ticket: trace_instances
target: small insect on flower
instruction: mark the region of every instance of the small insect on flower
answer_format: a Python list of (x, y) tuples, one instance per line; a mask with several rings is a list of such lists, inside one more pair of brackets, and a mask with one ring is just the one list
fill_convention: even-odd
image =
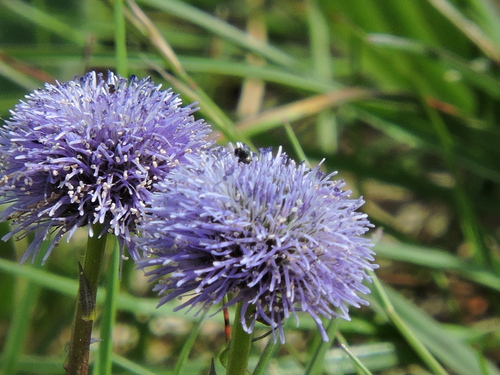
[(230, 145), (230, 150), (217, 148), (201, 155), (200, 163), (190, 163), (175, 169), (168, 178), (158, 184), (143, 218), (144, 222), (139, 226), (143, 235), (136, 241), (150, 253), (150, 258), (139, 262), (139, 267), (147, 269), (146, 274), (158, 282), (154, 288), (160, 295), (160, 305), (184, 295), (186, 299), (176, 309), (197, 307), (201, 310), (217, 304), (220, 310), (237, 303), (241, 304), (240, 322), (247, 333), (252, 333), (257, 322), (268, 324), (274, 336), (285, 342), (283, 324), (288, 317), (295, 316), (298, 322), (298, 312), (308, 313), (316, 322), (324, 340), (328, 340), (321, 318), (341, 317), (349, 320), (348, 306), (358, 307), (367, 303), (360, 295), (370, 291), (363, 281), (371, 281), (367, 272), (376, 268), (370, 241), (362, 236), (371, 226), (366, 214), (356, 211), (364, 203), (361, 198), (351, 199), (343, 181), (330, 179), (334, 174), (326, 175), (319, 170), (320, 166), (311, 169), (303, 163), (297, 164), (279, 149), (275, 156), (271, 150), (263, 150), (248, 163), (248, 155)]
[(139, 254), (134, 248), (131, 239), (149, 195), (154, 189), (154, 184), (166, 177), (173, 168), (187, 161), (184, 155), (204, 152), (213, 143), (206, 139), (211, 127), (202, 120), (195, 120), (192, 114), (197, 109), (190, 105), (183, 107), (180, 97), (170, 90), (162, 90), (148, 78), (140, 79), (134, 76), (128, 80), (109, 72), (106, 80), (101, 74), (92, 72), (67, 82), (50, 84), (30, 94), (11, 111), (11, 117), (0, 129), (0, 204), (10, 204), (0, 215), (0, 221), (13, 220), (14, 228), (3, 240), (19, 235), (23, 236), (32, 230), (35, 234), (34, 239), (22, 257), (22, 261), (37, 254), (43, 241), (51, 237), (44, 261), (64, 234), (68, 240), (78, 228), (99, 223), (103, 226), (103, 232), (94, 234), (99, 236), (106, 232), (116, 235), (122, 248), (127, 247), (131, 256), (139, 260)]
[(234, 149), (234, 154), (237, 158), (238, 157), (239, 162), (241, 162), (245, 164), (249, 164), (252, 160), (252, 155), (250, 150), (245, 149), (242, 147), (238, 147)]

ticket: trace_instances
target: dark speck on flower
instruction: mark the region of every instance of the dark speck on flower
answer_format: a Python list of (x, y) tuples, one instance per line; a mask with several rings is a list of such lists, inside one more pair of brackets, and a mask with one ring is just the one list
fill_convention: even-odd
[(44, 261), (64, 234), (69, 239), (78, 227), (99, 223), (104, 225), (104, 230), (116, 235), (122, 246), (127, 246), (132, 257), (138, 259), (138, 252), (134, 248), (131, 238), (148, 195), (152, 191), (154, 183), (164, 178), (172, 168), (184, 162), (187, 154), (195, 155), (211, 145), (206, 138), (211, 128), (201, 120), (195, 121), (192, 114), (195, 110), (192, 105), (183, 107), (180, 98), (170, 90), (162, 90), (148, 78), (140, 79), (133, 76), (128, 80), (108, 72), (107, 80), (100, 74), (90, 73), (65, 83), (47, 84), (44, 89), (35, 90), (14, 108), (9, 119), (0, 129), (0, 204), (11, 204), (0, 215), (0, 221), (12, 219), (15, 227), (3, 240), (19, 234), (22, 238), (29, 231), (35, 231), (35, 238), (23, 255), (22, 261), (37, 254), (42, 241), (51, 238)]
[(232, 145), (230, 150), (217, 148), (203, 155), (200, 162), (181, 166), (170, 174), (170, 178), (159, 183), (140, 227), (143, 237), (137, 239), (150, 255), (138, 264), (156, 283), (154, 290), (160, 294), (160, 305), (182, 296), (188, 296), (177, 309), (186, 307), (204, 309), (221, 303), (225, 295), (230, 299), (226, 306), (242, 302), (240, 321), (247, 332), (252, 333), (257, 321), (264, 323), (284, 342), (283, 322), (292, 314), (298, 321), (297, 312), (307, 312), (316, 322), (324, 340), (328, 340), (320, 317), (349, 319), (348, 305), (357, 307), (368, 303), (358, 295), (369, 293), (369, 289), (362, 282), (371, 280), (366, 271), (375, 269), (370, 241), (362, 236), (371, 226), (366, 215), (356, 210), (365, 202), (360, 198), (351, 200), (342, 180), (331, 180), (332, 174), (326, 175), (317, 168), (310, 169), (303, 163), (297, 164), (278, 149), (276, 156), (269, 150), (261, 150), (260, 156), (254, 155), (250, 163), (241, 163)]
[(245, 163), (245, 164), (249, 164), (250, 163), (252, 159), (252, 155), (251, 151), (246, 149), (242, 147), (236, 147), (234, 151), (234, 155), (237, 156), (239, 161)]

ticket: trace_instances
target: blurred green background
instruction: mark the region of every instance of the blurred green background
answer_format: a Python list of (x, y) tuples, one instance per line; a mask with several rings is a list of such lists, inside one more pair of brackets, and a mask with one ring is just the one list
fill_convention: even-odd
[[(325, 169), (346, 180), (355, 197), (361, 195), (367, 200), (364, 209), (378, 229), (370, 233), (376, 242), (379, 288), (371, 284), (370, 306), (351, 310), (352, 322), (334, 322), (339, 333), (324, 353), (322, 374), (349, 374), (357, 372), (354, 357), (375, 374), (500, 374), (500, 278), (499, 274), (500, 198), (500, 2), (495, 0), (275, 0), (194, 1), (151, 0), (124, 1), (121, 14), (112, 0), (0, 0), (0, 117), (5, 120), (16, 102), (45, 82), (64, 81), (91, 70), (110, 70), (151, 77), (155, 82), (179, 92), (186, 103), (196, 101), (201, 109), (195, 114), (213, 125), (218, 143), (244, 141), (256, 148), (282, 145), (289, 155), (314, 165), (325, 157)], [(27, 241), (17, 241), (15, 253), (3, 242), (0, 247), (0, 287), (0, 368), (14, 362), (19, 374), (61, 374), (77, 291), (77, 260), (81, 260), (87, 235), (84, 230), (69, 243), (62, 242), (44, 266), (17, 263)], [(125, 260), (119, 287), (117, 322), (113, 332), (114, 374), (171, 374), (188, 336), (197, 325), (194, 314), (172, 313), (168, 305), (156, 310), (156, 299), (142, 273), (134, 270), (133, 262)], [(302, 315), (299, 328), (290, 320), (286, 344), (277, 349), (267, 371), (271, 374), (311, 374), (312, 350), (318, 346), (317, 330), (313, 321)], [(218, 314), (202, 322), (189, 358), (180, 373), (208, 373), (211, 358), (219, 355), (224, 343), (222, 316)], [(125, 18), (126, 55), (119, 47), (121, 15)], [(268, 339), (256, 342), (251, 355), (254, 366)], [(353, 354), (353, 358), (337, 344), (344, 337)], [(99, 319), (93, 334), (99, 338)], [(9, 231), (5, 222), (0, 231)]]

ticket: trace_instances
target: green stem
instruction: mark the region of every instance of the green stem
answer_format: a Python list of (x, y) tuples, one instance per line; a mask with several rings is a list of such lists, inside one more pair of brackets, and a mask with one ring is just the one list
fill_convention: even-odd
[(92, 325), (95, 315), (95, 305), (100, 272), (106, 243), (107, 234), (105, 232), (99, 239), (99, 235), (104, 227), (99, 224), (93, 225), (93, 236), (88, 238), (87, 247), (83, 268), (80, 268), (80, 283), (71, 342), (68, 359), (65, 367), (67, 375), (87, 375), (89, 366), (89, 351), (92, 329)]
[(252, 335), (244, 331), (241, 321), (241, 317), (242, 301), (237, 306), (233, 326), (233, 337), (230, 344), (228, 359), (228, 365), (226, 375), (242, 375), (247, 373), (248, 363), (252, 339)]

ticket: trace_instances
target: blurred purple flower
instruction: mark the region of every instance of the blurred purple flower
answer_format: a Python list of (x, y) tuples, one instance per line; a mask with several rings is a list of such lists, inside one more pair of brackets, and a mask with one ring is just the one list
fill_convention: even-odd
[(298, 324), (297, 311), (309, 313), (316, 322), (324, 340), (328, 340), (320, 317), (349, 319), (348, 306), (367, 304), (357, 293), (366, 294), (370, 291), (362, 282), (370, 279), (366, 271), (375, 269), (369, 240), (360, 236), (372, 226), (367, 219), (367, 215), (356, 211), (364, 202), (361, 198), (349, 199), (350, 192), (342, 190), (344, 181), (329, 179), (335, 174), (325, 175), (319, 171), (319, 166), (311, 170), (303, 163), (298, 165), (279, 150), (275, 156), (268, 150), (262, 150), (259, 157), (240, 147), (235, 149), (231, 145), (231, 153), (222, 147), (202, 155), (202, 163), (181, 166), (170, 174), (170, 178), (159, 183), (144, 217), (145, 223), (139, 227), (144, 237), (136, 239), (152, 255), (139, 263), (139, 268), (148, 268), (147, 275), (158, 282), (153, 289), (161, 294), (160, 305), (183, 295), (190, 297), (177, 308), (199, 306), (200, 310), (220, 303), (226, 294), (229, 298), (228, 306), (239, 302), (243, 305), (240, 320), (248, 333), (252, 332), (256, 321), (268, 324), (284, 343), (283, 323), (292, 313)]
[(139, 80), (134, 75), (128, 81), (109, 72), (107, 80), (93, 71), (84, 76), (65, 83), (47, 84), (44, 89), (35, 90), (13, 109), (11, 118), (0, 129), (0, 204), (11, 204), (0, 215), (0, 221), (12, 219), (16, 227), (2, 239), (8, 239), (20, 233), (22, 238), (29, 231), (35, 231), (35, 238), (22, 257), (22, 262), (38, 253), (42, 241), (52, 235), (44, 261), (65, 233), (68, 241), (77, 228), (101, 222), (105, 230), (116, 235), (122, 245), (129, 246), (129, 252), (134, 259), (140, 258), (130, 238), (154, 182), (164, 178), (173, 167), (185, 161), (185, 154), (197, 153), (211, 145), (206, 138), (211, 128), (201, 120), (195, 121), (192, 114), (196, 109), (191, 106), (182, 107), (181, 99), (170, 90), (162, 91), (148, 78)]

